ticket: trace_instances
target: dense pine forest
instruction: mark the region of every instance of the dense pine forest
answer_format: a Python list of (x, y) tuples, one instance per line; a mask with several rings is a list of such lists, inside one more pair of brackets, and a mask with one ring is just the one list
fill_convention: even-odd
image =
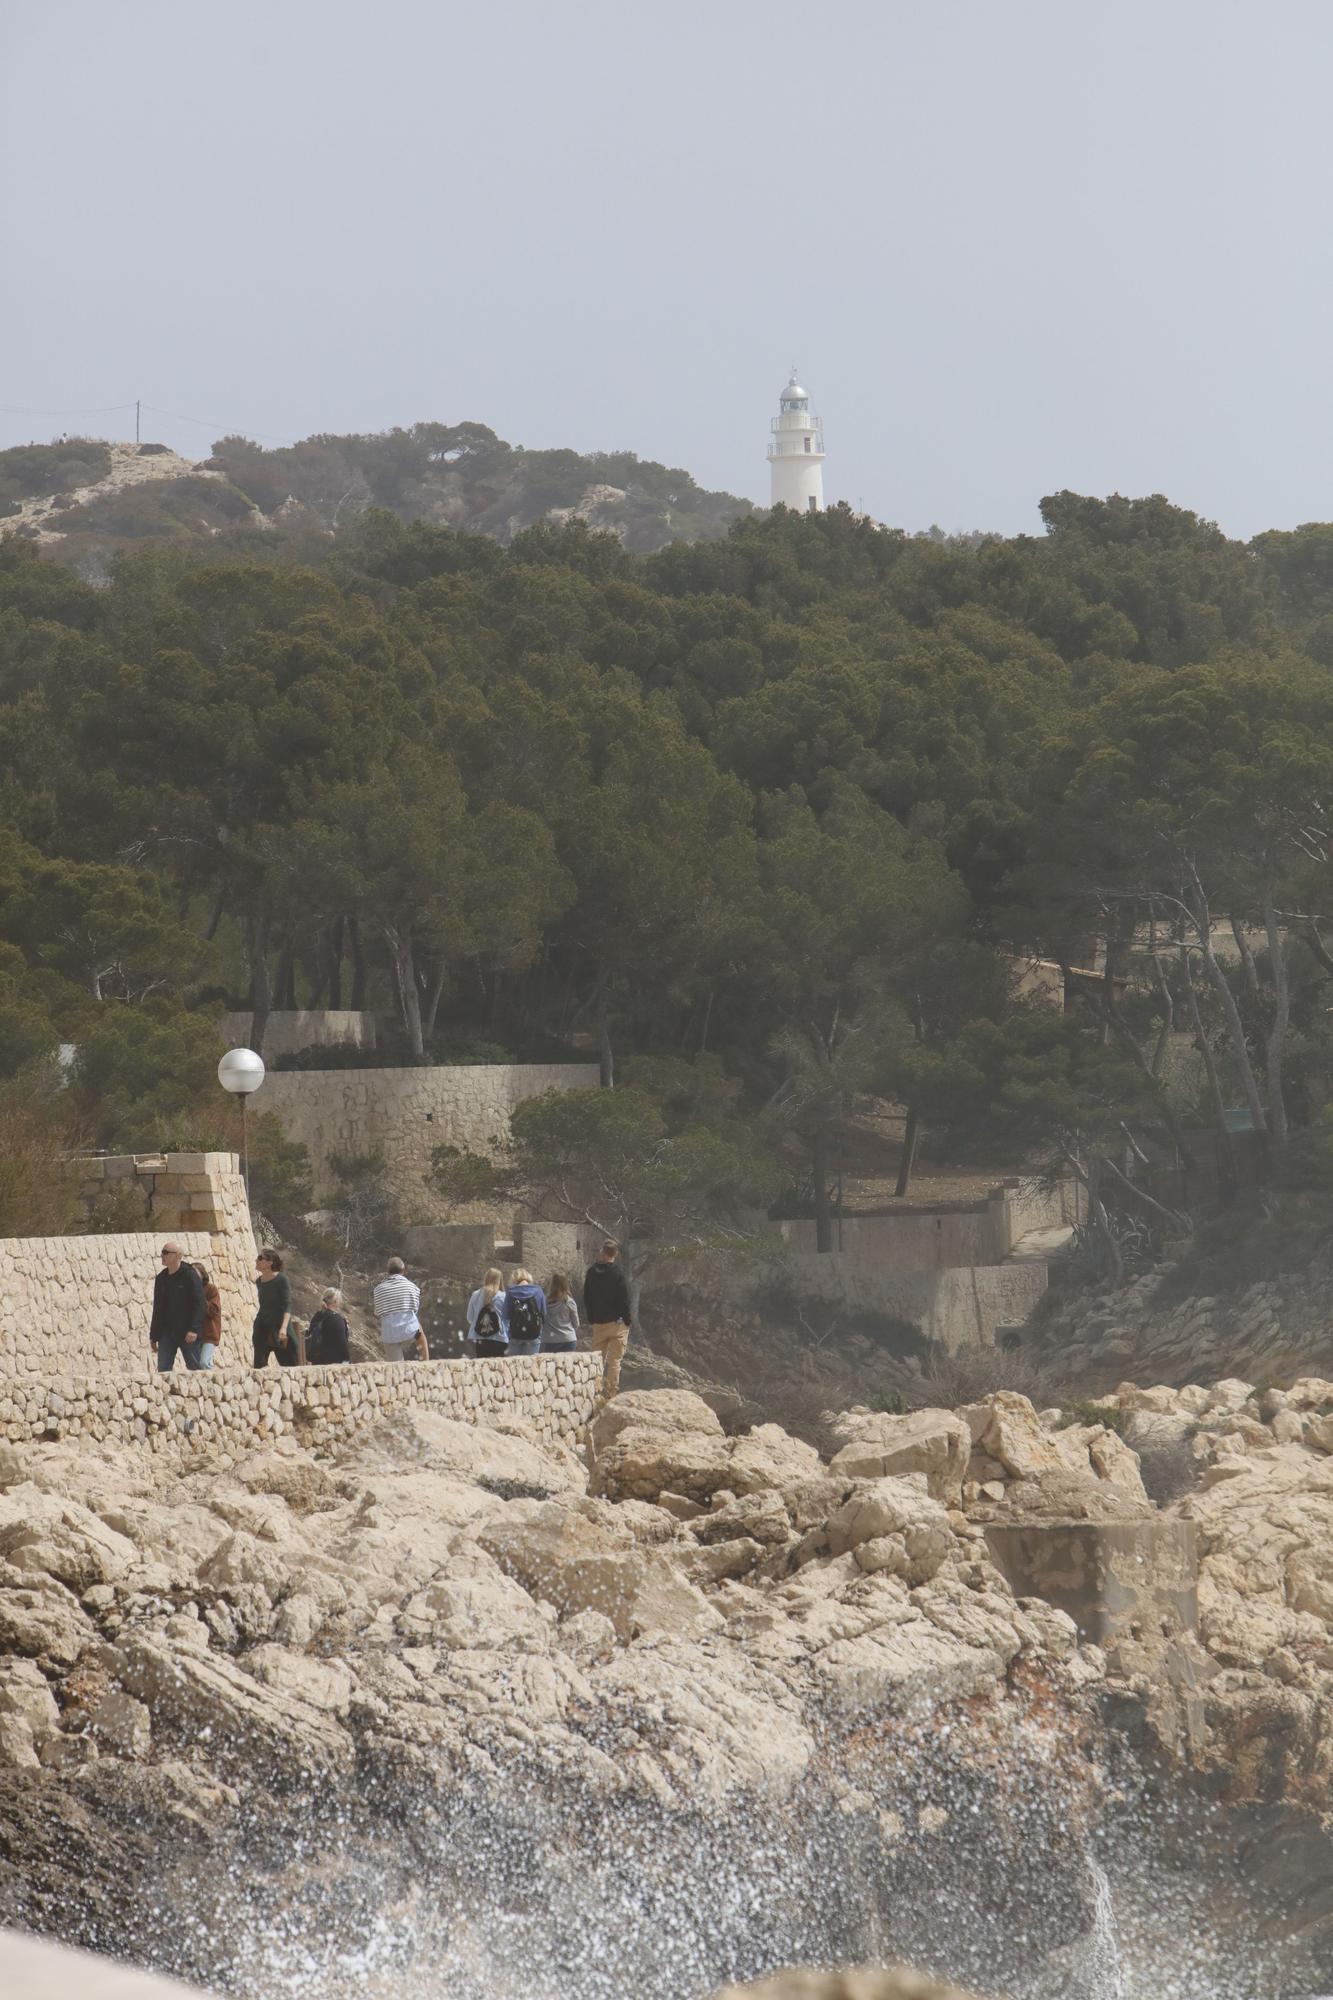
[[(1060, 1166), (1088, 1182), (1096, 1212), (1165, 1216), (1142, 1174), (1213, 1133), (1225, 1164), (1238, 1124), (1263, 1182), (1308, 1189), (1329, 1173), (1333, 957), (1321, 927), (1333, 901), (1326, 840), (1333, 795), (1333, 527), (1311, 526), (1241, 544), (1163, 498), (1095, 500), (1064, 492), (1043, 502), (1044, 535), (947, 541), (892, 532), (846, 510), (739, 518), (725, 537), (638, 554), (579, 520), (531, 527), (502, 543), (368, 506), (319, 542), (167, 541), (120, 554), (99, 587), (16, 536), (0, 542), (0, 1051), (8, 1131), (118, 1146), (205, 1141), (223, 1129), (214, 1073), (220, 1008), (317, 1006), (371, 1007), (394, 1015), (393, 1061), (534, 1059), (596, 1050), (618, 1077), (656, 1078), (655, 1117), (779, 1126), (819, 1198), (840, 1124), (870, 1095), (905, 1105), (912, 1144), (936, 1156)], [(1068, 1009), (1025, 1001), (1016, 973), (1034, 957), (1070, 970)]]

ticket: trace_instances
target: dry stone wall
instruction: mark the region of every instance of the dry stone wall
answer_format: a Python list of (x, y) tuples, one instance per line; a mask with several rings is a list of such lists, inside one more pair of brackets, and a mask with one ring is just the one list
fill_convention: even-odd
[(495, 1065), (308, 1071), (271, 1071), (253, 1101), (255, 1111), (275, 1114), (286, 1136), (309, 1148), (316, 1200), (331, 1199), (337, 1188), (329, 1162), (333, 1155), (383, 1154), (390, 1186), (407, 1225), (447, 1219), (425, 1183), (433, 1149), (445, 1143), (479, 1153), (492, 1153), (507, 1137), (510, 1114), (519, 1103), (552, 1089), (595, 1088), (601, 1079), (596, 1064)]
[(163, 1236), (175, 1236), (188, 1260), (204, 1264), (220, 1288), (223, 1320), (222, 1359), (249, 1354), (249, 1330), (254, 1312), (254, 1245), (248, 1204), (237, 1157), (230, 1153), (176, 1154), (92, 1158), (81, 1165), (81, 1195), (90, 1209), (111, 1197), (128, 1220), (143, 1219), (143, 1230), (49, 1238), (0, 1238), (0, 1383), (20, 1377), (68, 1377), (90, 1373), (144, 1376), (149, 1364), (147, 1334)]
[[(147, 1338), (154, 1276), (159, 1268), (160, 1236), (136, 1234), (0, 1240), (0, 1383), (25, 1376), (67, 1378), (95, 1373), (144, 1375), (151, 1363)], [(208, 1233), (175, 1231), (186, 1258), (212, 1267), (213, 1241)]]
[(136, 1380), (92, 1376), (0, 1382), (0, 1438), (16, 1443), (38, 1438), (83, 1438), (92, 1443), (139, 1444), (158, 1452), (238, 1455), (288, 1435), (310, 1447), (329, 1446), (396, 1412), (429, 1410), (468, 1424), (502, 1425), (508, 1420), (529, 1425), (542, 1441), (569, 1441), (590, 1420), (601, 1377), (601, 1356), (578, 1353), (467, 1362), (397, 1363), (257, 1370), (249, 1367), (190, 1373), (179, 1370)]

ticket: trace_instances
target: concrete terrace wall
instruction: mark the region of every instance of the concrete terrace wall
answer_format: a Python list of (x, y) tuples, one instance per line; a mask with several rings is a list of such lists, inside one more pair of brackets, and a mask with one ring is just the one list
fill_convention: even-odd
[(517, 1104), (551, 1089), (596, 1088), (600, 1081), (596, 1064), (557, 1065), (492, 1065), (311, 1071), (271, 1071), (252, 1102), (255, 1111), (275, 1114), (288, 1138), (304, 1143), (310, 1153), (316, 1200), (330, 1199), (336, 1188), (328, 1161), (334, 1154), (383, 1154), (391, 1187), (407, 1224), (440, 1219), (438, 1205), (424, 1182), (434, 1147), (447, 1143), (482, 1154), (492, 1152), (507, 1136), (509, 1116)]
[[(308, 1010), (280, 1010), (270, 1012), (264, 1038), (264, 1058), (269, 1064), (282, 1055), (312, 1046), (333, 1047), (344, 1045), (372, 1050), (377, 1044), (376, 1018), (373, 1012), (357, 1010), (312, 1009)], [(249, 1047), (253, 1014), (249, 1012), (234, 1012), (223, 1016), (221, 1025), (225, 1047)]]
[(522, 1421), (544, 1441), (571, 1440), (590, 1418), (601, 1377), (601, 1356), (582, 1353), (459, 1363), (380, 1364), (257, 1370), (249, 1368), (190, 1374), (179, 1371), (134, 1381), (87, 1376), (0, 1383), (0, 1437), (14, 1444), (36, 1438), (83, 1438), (95, 1443), (140, 1444), (154, 1451), (186, 1456), (199, 1452), (235, 1457), (287, 1435), (310, 1447), (331, 1447), (361, 1429), (395, 1413), (429, 1410), (462, 1422), (485, 1425)]
[[(1030, 1230), (1074, 1224), (1079, 1208), (1075, 1184), (1066, 1181), (1050, 1189), (1035, 1181), (1012, 1181), (996, 1188), (982, 1201), (925, 1208), (904, 1207), (884, 1214), (846, 1217), (840, 1225), (839, 1259), (877, 1272), (888, 1265), (898, 1272), (1003, 1264), (1020, 1238)], [(784, 1240), (798, 1253), (815, 1253), (816, 1227), (812, 1220), (791, 1220), (779, 1225)]]
[(793, 1292), (837, 1300), (856, 1310), (873, 1310), (908, 1322), (947, 1351), (974, 1344), (992, 1345), (998, 1326), (1024, 1323), (1048, 1288), (1048, 1267), (1044, 1260), (917, 1270), (867, 1266), (836, 1254), (800, 1254), (770, 1272), (770, 1282), (789, 1284)]
[(908, 1322), (948, 1352), (974, 1344), (993, 1345), (997, 1327), (1024, 1323), (1047, 1289), (1049, 1268), (1044, 1260), (935, 1269), (905, 1269), (833, 1253), (795, 1252), (773, 1260), (697, 1258), (666, 1267), (661, 1275), (664, 1283), (679, 1286), (704, 1300), (722, 1327), (730, 1311), (752, 1309), (765, 1292), (775, 1291), (797, 1300), (810, 1297), (844, 1304), (851, 1313), (869, 1312)]
[(81, 1193), (90, 1205), (113, 1189), (123, 1196), (125, 1208), (142, 1210), (144, 1231), (49, 1238), (0, 1238), (0, 1382), (35, 1376), (71, 1376), (90, 1373), (143, 1377), (150, 1366), (147, 1333), (163, 1235), (175, 1235), (189, 1261), (204, 1263), (220, 1288), (224, 1334), (219, 1359), (249, 1357), (249, 1331), (254, 1311), (254, 1246), (248, 1206), (235, 1154), (172, 1154), (89, 1159), (81, 1165)]
[[(846, 1217), (834, 1232), (835, 1253), (842, 1264), (878, 1271), (888, 1266), (899, 1272), (922, 1271), (1001, 1262), (1008, 1248), (1004, 1238), (1002, 1205), (998, 1202), (943, 1210), (904, 1209), (890, 1214)], [(799, 1256), (816, 1255), (816, 1223), (803, 1219), (780, 1223), (783, 1238)]]

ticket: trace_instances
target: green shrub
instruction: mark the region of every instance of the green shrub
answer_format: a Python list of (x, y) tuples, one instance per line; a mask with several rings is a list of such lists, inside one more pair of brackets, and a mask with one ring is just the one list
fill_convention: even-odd
[(1064, 1403), (1058, 1429), (1078, 1427), (1101, 1426), (1123, 1438), (1128, 1430), (1131, 1413), (1117, 1406), (1081, 1399)]
[(57, 444), (17, 446), (0, 452), (0, 501), (20, 502), (26, 499), (42, 497), (93, 484), (105, 477), (111, 466), (110, 449), (104, 441), (89, 439), (69, 439)]
[(286, 1139), (276, 1116), (272, 1112), (250, 1117), (248, 1139), (250, 1189), (253, 1204), (265, 1214), (284, 1225), (312, 1206), (311, 1163), (308, 1149), (303, 1142)]

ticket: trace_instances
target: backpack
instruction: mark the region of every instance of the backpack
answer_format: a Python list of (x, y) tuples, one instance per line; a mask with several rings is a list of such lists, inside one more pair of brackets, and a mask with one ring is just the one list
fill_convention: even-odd
[(516, 1295), (509, 1299), (509, 1336), (511, 1341), (529, 1341), (539, 1339), (542, 1329), (542, 1319), (536, 1300), (532, 1296)]
[(478, 1340), (498, 1340), (503, 1338), (503, 1330), (498, 1312), (492, 1299), (483, 1302), (478, 1312), (473, 1331), (474, 1338)]

